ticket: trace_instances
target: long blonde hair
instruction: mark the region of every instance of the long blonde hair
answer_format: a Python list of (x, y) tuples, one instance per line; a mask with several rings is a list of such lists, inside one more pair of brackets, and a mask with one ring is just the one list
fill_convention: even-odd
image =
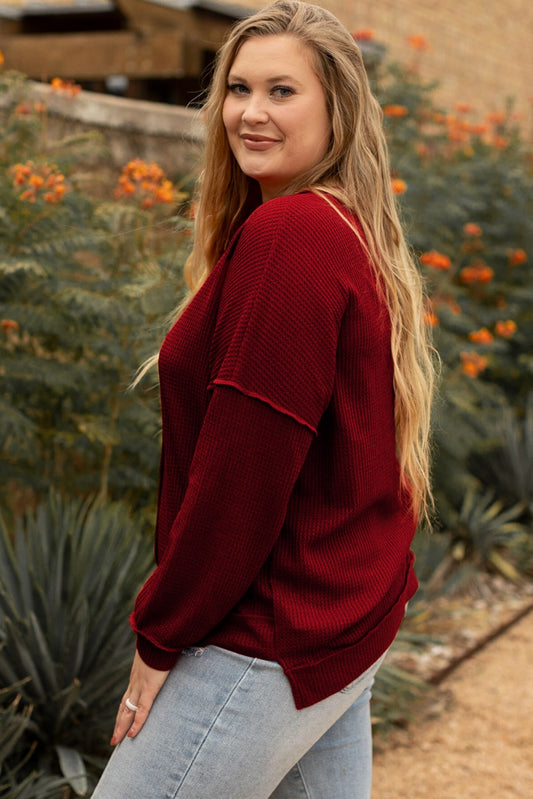
[(286, 195), (309, 188), (323, 196), (334, 195), (358, 218), (363, 229), (368, 253), (379, 278), (389, 309), (392, 327), (391, 344), (394, 367), (395, 413), (397, 450), (403, 484), (411, 494), (413, 510), (427, 520), (431, 504), (429, 438), (430, 416), (434, 379), (434, 369), (423, 310), (423, 295), (419, 271), (412, 259), (404, 238), (391, 185), (388, 153), (382, 127), (382, 111), (371, 91), (361, 55), (353, 37), (331, 13), (319, 7), (295, 0), (279, 0), (273, 4), (236, 24), (218, 54), (208, 97), (202, 112), (206, 130), (204, 166), (198, 188), (194, 246), (185, 269), (191, 297), (210, 273), (237, 229), (261, 200), (258, 184), (241, 172), (230, 150), (222, 119), (228, 72), (241, 46), (248, 39), (260, 36), (289, 35), (298, 39), (313, 53), (315, 70), (323, 86), (332, 127), (331, 146), (321, 161), (286, 188)]

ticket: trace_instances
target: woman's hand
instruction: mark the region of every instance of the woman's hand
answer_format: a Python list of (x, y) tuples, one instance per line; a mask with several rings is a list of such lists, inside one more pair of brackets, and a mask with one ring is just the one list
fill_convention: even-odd
[[(128, 687), (122, 698), (117, 715), (114, 731), (110, 743), (115, 745), (121, 742), (126, 735), (133, 738), (138, 734), (147, 718), (153, 703), (170, 671), (162, 671), (154, 669), (145, 664), (136, 651), (133, 662)], [(133, 711), (126, 706), (126, 699), (139, 709)]]

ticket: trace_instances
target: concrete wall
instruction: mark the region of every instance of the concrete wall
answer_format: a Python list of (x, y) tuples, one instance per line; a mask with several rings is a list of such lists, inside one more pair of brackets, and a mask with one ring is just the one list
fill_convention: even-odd
[[(108, 152), (109, 166), (120, 168), (134, 158), (157, 162), (169, 175), (186, 175), (196, 169), (203, 140), (203, 130), (196, 111), (177, 106), (122, 98), (97, 93), (82, 91), (73, 97), (55, 91), (47, 84), (29, 82), (30, 99), (46, 104), (48, 135), (52, 138), (84, 131), (99, 131), (102, 135)], [(12, 101), (10, 97), (0, 97), (0, 111)]]

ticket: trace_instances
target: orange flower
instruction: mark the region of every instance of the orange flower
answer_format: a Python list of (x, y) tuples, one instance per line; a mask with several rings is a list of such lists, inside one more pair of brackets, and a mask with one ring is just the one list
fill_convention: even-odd
[(501, 124), (505, 122), (506, 116), (504, 112), (494, 112), (487, 114), (487, 121), (495, 125)]
[[(57, 169), (57, 167), (44, 165), (37, 168), (31, 160), (24, 164), (16, 163), (12, 169), (14, 176), (13, 186), (18, 186), (25, 187), (18, 198), (23, 201), (35, 202), (40, 196), (46, 203), (59, 203), (67, 189), (64, 183), (65, 178)], [(41, 195), (39, 189), (44, 189)]]
[(166, 178), (163, 170), (156, 163), (147, 163), (138, 158), (131, 161), (122, 169), (122, 173), (118, 179), (118, 185), (115, 191), (115, 196), (119, 198), (130, 195), (136, 195), (140, 201), (140, 207), (144, 210), (152, 207), (157, 203), (172, 203), (185, 196), (175, 192), (172, 182)]
[(51, 84), (53, 92), (63, 93), (71, 96), (72, 97), (76, 96), (81, 90), (81, 86), (72, 81), (66, 81), (58, 77), (52, 79)]
[(16, 106), (15, 111), (16, 116), (26, 116), (30, 115), (33, 111), (31, 104), (27, 102), (23, 102)]
[(0, 325), (3, 331), (7, 334), (11, 332), (15, 332), (19, 330), (19, 323), (12, 319), (0, 319)]
[(47, 187), (51, 189), (51, 191), (46, 192), (43, 197), (45, 202), (55, 204), (60, 202), (66, 190), (66, 188), (63, 182), (63, 176), (59, 175), (57, 180), (53, 180), (54, 176), (51, 176), (47, 181)]
[(527, 260), (527, 256), (526, 252), (522, 249), (515, 249), (509, 251), (508, 256), (508, 260), (509, 266), (514, 266), (524, 264)]
[(509, 138), (502, 136), (495, 136), (492, 141), (493, 146), (497, 149), (502, 150), (506, 149), (509, 145)]
[(488, 125), (486, 124), (480, 123), (482, 124), (475, 124), (471, 126), (471, 131), (474, 135), (481, 136), (487, 133), (489, 129)]
[(451, 261), (449, 257), (435, 250), (423, 253), (420, 257), (420, 262), (439, 270), (448, 270), (451, 266)]
[(35, 102), (32, 104), (28, 102), (22, 102), (16, 106), (15, 110), (15, 114), (19, 116), (28, 116), (34, 113), (43, 113), (46, 109), (46, 105), (41, 102)]
[(131, 182), (127, 176), (123, 175), (118, 178), (119, 186), (115, 191), (115, 195), (118, 197), (119, 196), (135, 193), (135, 185)]
[(52, 173), (47, 176), (45, 183), (46, 188), (54, 188), (56, 185), (64, 182), (64, 176), (59, 173)]
[(407, 186), (406, 182), (399, 178), (391, 179), (391, 184), (392, 190), (394, 194), (402, 194), (406, 192)]
[(396, 104), (392, 104), (384, 107), (383, 111), (385, 116), (390, 117), (396, 117), (394, 118), (403, 117), (408, 115), (409, 111), (407, 107), (402, 105)]
[(465, 236), (470, 237), (482, 237), (482, 230), (480, 226), (474, 223), (468, 223), (464, 225), (463, 230)]
[(457, 112), (462, 114), (464, 113), (468, 113), (473, 110), (471, 104), (462, 102), (464, 103), (457, 103), (455, 107), (456, 107)]
[(494, 273), (492, 269), (482, 262), (479, 262), (463, 268), (460, 272), (460, 281), (465, 284), (488, 283), (492, 280)]
[(414, 34), (409, 36), (407, 40), (408, 43), (411, 48), (418, 51), (426, 51), (432, 48), (430, 44), (424, 35), (420, 34)]
[(123, 174), (136, 182), (149, 181), (157, 182), (164, 178), (164, 172), (156, 163), (145, 163), (141, 158), (136, 158), (129, 162), (122, 170)]
[(170, 180), (164, 180), (159, 187), (156, 187), (155, 196), (156, 202), (167, 203), (172, 203), (174, 199), (174, 193), (172, 184)]
[(25, 164), (21, 164), (19, 163), (14, 165), (13, 170), (15, 174), (14, 185), (21, 185), (25, 183), (28, 177), (32, 172), (33, 162), (30, 161)]
[(427, 310), (424, 315), (424, 320), (426, 324), (430, 326), (435, 327), (439, 325), (439, 321), (438, 317), (433, 311)]
[(0, 66), (1, 68), (4, 63), (4, 59), (5, 61), (3, 54), (1, 50), (0, 51)]
[(487, 368), (488, 362), (487, 358), (482, 356), (475, 352), (462, 352), (460, 356), (461, 357), (463, 372), (470, 377), (477, 377), (479, 373), (483, 371)]
[(460, 128), (455, 126), (451, 126), (448, 131), (447, 137), (449, 141), (456, 143), (463, 143), (468, 141), (469, 137), (468, 133)]
[(476, 331), (473, 331), (468, 334), (468, 338), (473, 342), (482, 344), (486, 344), (493, 341), (493, 335), (485, 326)]
[(503, 338), (511, 338), (517, 330), (517, 324), (512, 320), (501, 320), (496, 323), (495, 328), (495, 334)]
[(354, 31), (352, 35), (358, 41), (368, 41), (374, 39), (374, 30), (370, 29), (359, 29)]
[(19, 199), (23, 201), (35, 202), (36, 200), (36, 194), (35, 189), (28, 189), (24, 191), (21, 194)]

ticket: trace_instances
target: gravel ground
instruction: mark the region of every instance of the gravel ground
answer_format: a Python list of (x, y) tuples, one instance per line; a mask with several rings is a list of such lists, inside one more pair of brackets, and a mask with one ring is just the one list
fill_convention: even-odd
[(533, 610), (527, 615), (460, 665), (435, 688), (430, 702), (421, 709), (407, 729), (395, 731), (378, 744), (374, 764), (373, 799), (508, 799), (533, 798)]

